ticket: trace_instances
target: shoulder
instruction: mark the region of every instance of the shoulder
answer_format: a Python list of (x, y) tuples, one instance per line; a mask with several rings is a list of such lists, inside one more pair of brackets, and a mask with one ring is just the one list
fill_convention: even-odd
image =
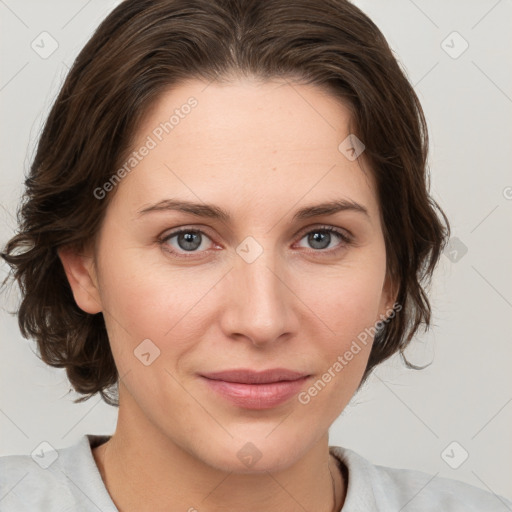
[(348, 484), (346, 501), (347, 512), (351, 512), (352, 502), (360, 506), (360, 497), (364, 496), (364, 505), (370, 510), (404, 509), (419, 512), (425, 512), (433, 510), (443, 510), (443, 512), (469, 512), (473, 511), (500, 512), (505, 512), (512, 509), (512, 502), (503, 497), (468, 484), (452, 479), (439, 477), (415, 470), (391, 468), (374, 464), (355, 452), (346, 448), (338, 447), (331, 447), (331, 452), (336, 456), (348, 467)]
[(59, 512), (96, 510), (101, 503), (107, 503), (107, 508), (101, 509), (106, 512), (115, 511), (111, 507), (105, 489), (91, 453), (90, 438), (99, 440), (103, 436), (84, 436), (79, 442), (72, 446), (60, 449), (54, 449), (47, 443), (43, 443), (30, 455), (9, 455), (0, 457), (0, 492), (2, 512), (31, 512), (46, 511)]
[(0, 457), (0, 496), (2, 496), (2, 512), (14, 512), (42, 510), (43, 503), (50, 510), (66, 510), (71, 508), (73, 504), (72, 497), (69, 491), (69, 486), (59, 464), (54, 465), (46, 469), (38, 464), (30, 455), (10, 455)]
[(504, 512), (512, 506), (511, 502), (502, 497), (482, 489), (457, 480), (440, 477), (422, 472), (413, 470), (390, 468), (376, 465), (376, 478), (379, 494), (383, 496), (388, 494), (386, 488), (387, 484), (393, 489), (394, 499), (403, 506), (407, 503), (411, 503), (411, 509), (420, 511), (436, 509), (446, 511), (468, 512), (473, 511)]

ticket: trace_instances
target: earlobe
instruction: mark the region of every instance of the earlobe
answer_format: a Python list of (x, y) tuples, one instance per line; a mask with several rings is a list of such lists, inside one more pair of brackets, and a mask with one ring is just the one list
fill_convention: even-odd
[(57, 251), (78, 307), (87, 313), (94, 314), (102, 311), (102, 307), (99, 292), (94, 264), (94, 259), (92, 255), (86, 255), (76, 249), (68, 247), (61, 247)]
[(394, 316), (395, 312), (396, 302), (398, 295), (398, 289), (393, 279), (387, 273), (386, 277), (385, 282), (383, 289), (383, 296), (384, 310), (380, 313), (387, 318), (390, 316)]

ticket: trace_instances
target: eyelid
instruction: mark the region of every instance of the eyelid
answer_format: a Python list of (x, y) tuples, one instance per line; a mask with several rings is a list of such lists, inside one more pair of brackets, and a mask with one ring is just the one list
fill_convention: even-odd
[(207, 227), (202, 225), (198, 227), (197, 225), (194, 226), (184, 225), (164, 231), (163, 234), (159, 235), (158, 238), (159, 241), (164, 241), (170, 238), (183, 232), (196, 232), (207, 236), (211, 241), (213, 236), (209, 235)]
[(336, 233), (348, 239), (353, 240), (354, 236), (350, 231), (345, 228), (343, 228), (327, 224), (313, 224), (301, 229), (295, 236), (303, 238), (302, 237), (312, 231), (316, 230), (320, 231), (324, 230)]

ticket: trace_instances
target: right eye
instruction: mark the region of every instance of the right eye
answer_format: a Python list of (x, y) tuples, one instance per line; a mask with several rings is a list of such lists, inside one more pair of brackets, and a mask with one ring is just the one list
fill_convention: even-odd
[(189, 228), (182, 228), (172, 232), (159, 239), (159, 242), (166, 251), (178, 257), (188, 258), (193, 256), (189, 256), (185, 253), (192, 253), (190, 254), (206, 252), (206, 250), (198, 250), (203, 249), (208, 245), (205, 240), (206, 239), (211, 240), (203, 231)]

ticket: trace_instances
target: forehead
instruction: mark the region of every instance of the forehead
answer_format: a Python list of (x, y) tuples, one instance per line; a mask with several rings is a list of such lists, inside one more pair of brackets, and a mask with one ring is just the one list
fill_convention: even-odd
[(133, 207), (149, 202), (176, 196), (213, 203), (225, 203), (247, 209), (249, 202), (267, 210), (269, 204), (290, 206), (303, 198), (307, 202), (345, 197), (366, 204), (370, 213), (377, 214), (378, 208), (371, 173), (362, 158), (352, 161), (338, 148), (350, 133), (351, 115), (348, 107), (320, 87), (278, 81), (262, 83), (247, 79), (226, 83), (207, 83), (196, 80), (185, 82), (164, 93), (146, 114), (138, 128), (132, 150), (136, 151), (146, 145), (151, 148), (122, 183)]

